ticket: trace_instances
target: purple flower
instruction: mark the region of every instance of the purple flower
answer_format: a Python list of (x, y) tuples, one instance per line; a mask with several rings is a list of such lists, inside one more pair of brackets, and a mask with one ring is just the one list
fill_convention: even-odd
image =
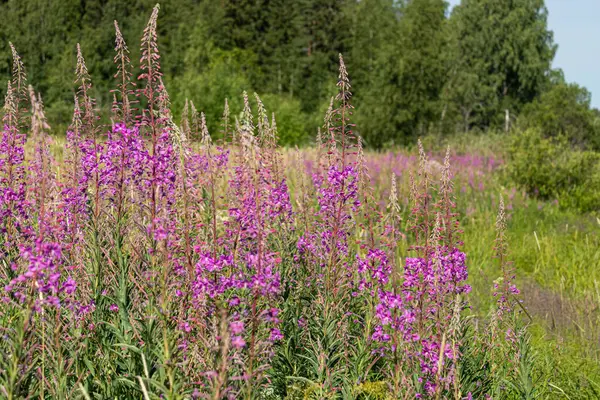
[(28, 287), (33, 287), (38, 294), (33, 293), (34, 309), (38, 310), (45, 306), (60, 307), (62, 300), (70, 303), (70, 297), (74, 292), (76, 288), (76, 282), (70, 277), (62, 278), (65, 269), (63, 264), (62, 249), (58, 244), (37, 239), (33, 246), (22, 245), (20, 249), (20, 257), (27, 262), (27, 266), (25, 270), (5, 286), (5, 291), (12, 293), (15, 298), (22, 302), (26, 301), (29, 292)]
[(269, 340), (274, 342), (283, 339), (283, 335), (280, 330), (276, 328), (272, 328), (270, 334)]
[(242, 348), (247, 344), (241, 336), (233, 336), (231, 339), (231, 344), (233, 348), (237, 348), (238, 349)]
[(230, 331), (232, 335), (239, 335), (243, 332), (244, 328), (244, 323), (241, 321), (235, 321), (230, 323)]

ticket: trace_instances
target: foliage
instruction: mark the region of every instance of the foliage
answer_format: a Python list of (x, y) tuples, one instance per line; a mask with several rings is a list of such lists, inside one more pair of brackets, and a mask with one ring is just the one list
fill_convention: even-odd
[(508, 2), (500, 0), (463, 0), (453, 11), (450, 20), (453, 45), (450, 47), (453, 61), (450, 69), (445, 96), (451, 108), (455, 107), (460, 116), (461, 125), (467, 130), (473, 127), (502, 126), (505, 109), (517, 115), (523, 106), (536, 98), (545, 84), (556, 49), (553, 43), (552, 32), (547, 29), (547, 11), (543, 0), (521, 0)]
[[(242, 66), (252, 63), (252, 54), (240, 50), (226, 51), (216, 49), (211, 51), (200, 74), (192, 62), (181, 77), (173, 80), (173, 91), (181, 94), (173, 100), (175, 106), (182, 110), (186, 99), (192, 100), (196, 108), (204, 112), (207, 117), (209, 132), (217, 138), (219, 137), (220, 125), (220, 119), (223, 113), (224, 105), (224, 99), (228, 99), (231, 109), (241, 109), (242, 103), (239, 94), (240, 89), (252, 90), (248, 76), (244, 72)], [(199, 93), (203, 94), (197, 97)]]
[[(387, 30), (387, 40), (371, 51), (377, 51), (370, 74), (371, 84), (361, 93), (364, 98), (363, 108), (359, 109), (360, 125), (365, 132), (364, 136), (367, 144), (377, 148), (401, 143), (413, 142), (416, 137), (426, 132), (441, 119), (440, 95), (446, 72), (445, 52), (447, 31), (446, 26), (446, 3), (442, 0), (413, 0), (395, 10), (403, 16), (388, 27), (385, 19), (383, 27)], [(403, 132), (398, 139), (396, 132)]]
[(551, 138), (545, 138), (540, 130), (534, 128), (523, 131), (518, 131), (513, 134), (509, 148), (510, 162), (508, 166), (508, 174), (515, 183), (525, 189), (530, 194), (539, 196), (544, 199), (557, 200), (561, 206), (570, 207), (584, 211), (596, 211), (600, 209), (600, 192), (596, 190), (599, 176), (600, 155), (595, 152), (572, 149), (566, 137), (562, 136)]
[(307, 131), (306, 115), (297, 111), (300, 107), (299, 101), (289, 96), (283, 95), (268, 94), (262, 97), (267, 108), (272, 111), (276, 119), (276, 126), (279, 133), (279, 143), (283, 146), (290, 146), (306, 144), (307, 138), (305, 134)]
[(541, 94), (539, 98), (524, 107), (519, 119), (519, 125), (522, 129), (535, 128), (542, 132), (545, 137), (552, 138), (563, 136), (567, 138), (569, 143), (577, 147), (584, 147), (600, 150), (600, 129), (598, 125), (598, 114), (590, 109), (591, 94), (585, 89), (575, 84), (559, 83), (552, 85), (551, 89)]
[[(167, 0), (162, 4), (164, 15), (158, 28), (163, 72), (175, 116), (182, 114), (186, 99), (207, 115), (209, 132), (216, 134), (225, 96), (235, 109), (241, 106), (238, 95), (240, 90), (281, 97), (290, 113), (293, 109), (305, 122), (302, 132), (288, 132), (295, 138), (282, 144), (308, 143), (315, 134), (332, 94), (337, 72), (333, 66), (339, 52), (343, 53), (357, 83), (353, 89), (360, 105), (356, 111), (359, 133), (368, 147), (379, 148), (401, 144), (414, 144), (416, 137), (429, 133), (444, 135), (475, 129), (482, 131), (504, 127), (505, 109), (514, 117), (548, 88), (552, 80), (551, 64), (555, 50), (543, 0), (506, 0), (464, 1), (450, 13), (445, 0), (342, 0), (255, 1)], [(5, 22), (0, 28), (0, 53), (5, 54), (0, 63), (0, 78), (8, 79), (10, 72), (8, 41), (12, 39), (27, 60), (30, 79), (47, 101), (50, 125), (60, 134), (69, 124), (73, 86), (69, 74), (76, 57), (75, 46), (79, 43), (86, 58), (88, 70), (95, 83), (92, 95), (106, 124), (112, 104), (113, 73), (111, 64), (114, 20), (119, 19), (124, 38), (129, 41), (137, 38), (153, 5), (149, 0), (121, 1), (67, 1), (50, 3), (40, 0), (9, 0), (0, 5)], [(585, 103), (568, 96), (573, 108), (586, 108)], [(140, 58), (139, 49), (134, 45), (130, 48), (132, 60)], [(288, 135), (286, 124), (281, 124), (282, 138)], [(141, 73), (137, 65), (132, 70), (134, 77)]]

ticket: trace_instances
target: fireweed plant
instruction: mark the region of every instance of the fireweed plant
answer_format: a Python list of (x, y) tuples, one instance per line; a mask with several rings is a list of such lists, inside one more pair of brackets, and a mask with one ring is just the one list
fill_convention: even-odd
[[(226, 99), (219, 142), (211, 140), (204, 114), (187, 101), (179, 126), (174, 121), (161, 71), (157, 38), (158, 4), (154, 9), (141, 40), (140, 74), (135, 81), (128, 48), (115, 20), (115, 81), (110, 128), (100, 125), (84, 56), (78, 44), (73, 119), (66, 136), (64, 161), (53, 160), (42, 98), (28, 85), (24, 64), (12, 44), (13, 78), (8, 84), (0, 145), (0, 335), (0, 398), (284, 399), (535, 398), (535, 376), (516, 286), (507, 256), (504, 203), (500, 202), (495, 250), (502, 276), (493, 289), (497, 303), (488, 323), (474, 324), (469, 316), (467, 258), (461, 248), (450, 149), (442, 164), (430, 160), (419, 142), (419, 160), (394, 160), (396, 166), (418, 162), (417, 174), (411, 177), (410, 198), (402, 199), (395, 174), (387, 177), (391, 189), (385, 202), (376, 197), (361, 138), (353, 130), (350, 80), (341, 54), (337, 95), (333, 98), (317, 137), (316, 160), (309, 162), (299, 150), (290, 165), (280, 154), (275, 115), (269, 115), (259, 96), (243, 93), (243, 110), (233, 119)], [(404, 209), (410, 209), (410, 219), (403, 222)]]

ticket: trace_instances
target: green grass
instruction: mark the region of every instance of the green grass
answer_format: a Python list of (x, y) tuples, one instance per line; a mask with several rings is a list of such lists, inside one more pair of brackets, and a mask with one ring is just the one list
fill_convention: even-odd
[[(513, 206), (508, 212), (509, 257), (515, 269), (524, 305), (533, 318), (530, 330), (534, 349), (538, 357), (537, 367), (546, 380), (547, 388), (555, 390), (546, 394), (547, 398), (600, 398), (600, 220), (596, 214), (580, 214), (572, 210), (562, 209), (554, 202), (543, 202), (517, 192), (513, 200), (506, 201)], [(464, 207), (462, 223), (465, 250), (469, 260), (470, 282), (473, 286), (472, 305), (477, 314), (485, 315), (493, 301), (491, 283), (501, 275), (497, 264), (492, 261), (492, 244), (494, 239), (494, 224), (498, 193), (504, 193), (505, 200), (512, 191), (510, 183), (500, 171), (488, 183), (488, 193), (482, 194), (467, 193), (458, 199), (459, 206), (470, 207), (470, 212)], [(467, 150), (478, 152), (478, 146), (485, 142), (475, 140)]]

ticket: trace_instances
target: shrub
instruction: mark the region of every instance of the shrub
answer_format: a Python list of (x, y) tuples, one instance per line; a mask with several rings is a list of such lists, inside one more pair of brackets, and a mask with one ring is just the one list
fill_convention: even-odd
[(540, 129), (544, 136), (555, 138), (562, 136), (566, 137), (570, 143), (579, 147), (585, 147), (597, 150), (600, 149), (600, 129), (597, 123), (598, 118), (596, 114), (590, 107), (591, 97), (589, 92), (584, 88), (577, 85), (559, 82), (533, 102), (525, 106), (518, 120), (518, 125), (523, 129), (535, 128)]
[(507, 167), (508, 173), (513, 182), (525, 189), (529, 194), (534, 195), (546, 200), (558, 200), (561, 206), (573, 208), (583, 211), (592, 211), (600, 209), (600, 192), (598, 182), (600, 182), (600, 154), (592, 151), (586, 151), (572, 148), (567, 138), (563, 135), (550, 138), (545, 138), (539, 129), (528, 129), (523, 131), (518, 131), (512, 135), (509, 145), (509, 155), (510, 161)]

